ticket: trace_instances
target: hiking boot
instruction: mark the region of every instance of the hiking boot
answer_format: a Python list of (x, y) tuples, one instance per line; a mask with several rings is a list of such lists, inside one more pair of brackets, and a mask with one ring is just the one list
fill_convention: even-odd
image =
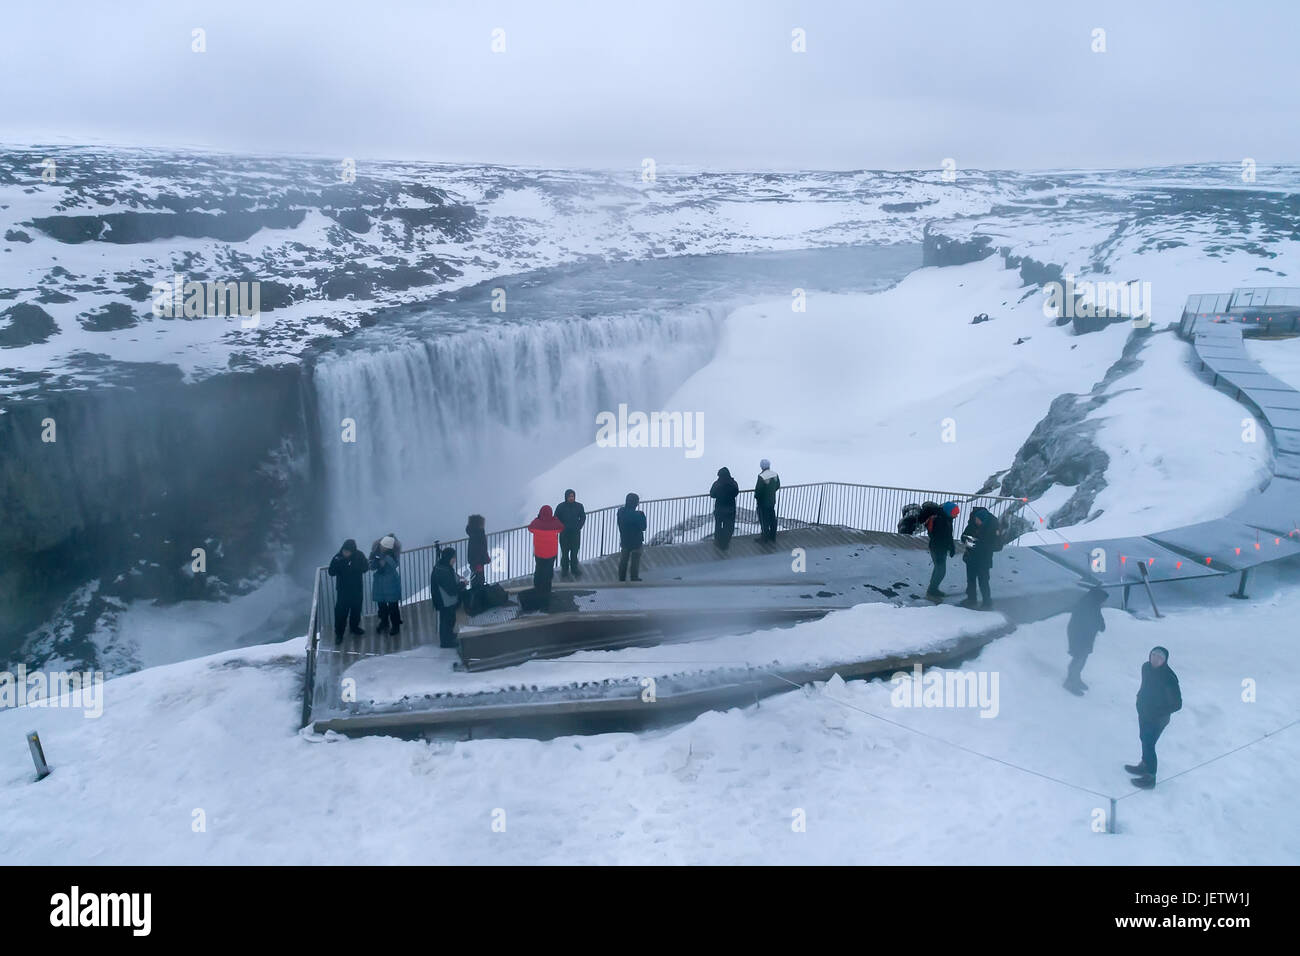
[(336, 633), (335, 642), (336, 646), (343, 644), (343, 633)]
[(1078, 686), (1083, 690), (1086, 691), (1090, 689), (1088, 685), (1080, 678), (1077, 682)]
[(1062, 684), (1065, 689), (1076, 696), (1084, 696), (1084, 688), (1077, 682), (1072, 682), (1068, 680)]
[(1134, 765), (1124, 765), (1124, 770), (1129, 773), (1139, 776), (1145, 776), (1150, 774), (1143, 760)]
[(992, 609), (993, 605), (992, 600), (984, 600), (980, 605), (980, 609), (984, 610), (988, 610)]
[(1131, 782), (1136, 788), (1148, 790), (1154, 788), (1156, 781), (1154, 776), (1149, 774), (1133, 777)]
[(968, 598), (960, 602), (958, 606), (970, 609), (975, 609), (977, 606), (977, 601), (973, 598)]
[(358, 626), (351, 629), (351, 634), (354, 636), (361, 636), (366, 633), (364, 629)]
[(639, 577), (632, 577), (630, 580), (633, 582), (640, 582), (643, 580)]
[(387, 634), (389, 630), (389, 627), (387, 623), (382, 623), (377, 627), (376, 634)]

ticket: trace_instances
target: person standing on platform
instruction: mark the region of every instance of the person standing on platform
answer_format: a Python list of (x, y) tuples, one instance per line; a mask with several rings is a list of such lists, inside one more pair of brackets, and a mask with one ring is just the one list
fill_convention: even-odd
[(561, 561), (561, 575), (564, 579), (581, 577), (581, 572), (578, 560), (578, 553), (581, 541), (581, 530), (585, 522), (586, 517), (584, 505), (576, 501), (576, 492), (572, 489), (566, 489), (564, 496), (564, 501), (556, 507), (554, 515), (565, 527), (559, 538)]
[(739, 494), (738, 484), (731, 475), (728, 468), (722, 466), (717, 473), (717, 478), (712, 485), (709, 493), (714, 502), (715, 531), (714, 535), (715, 545), (725, 554), (728, 550), (730, 541), (734, 533), (736, 513), (736, 501)]
[(628, 493), (625, 500), (625, 505), (619, 508), (616, 514), (617, 524), (619, 532), (621, 553), (618, 574), (620, 582), (627, 580), (629, 569), (631, 581), (640, 582), (639, 567), (647, 522), (646, 515), (638, 510), (639, 496), (634, 493)]
[(760, 534), (756, 540), (770, 542), (775, 542), (777, 531), (776, 503), (780, 482), (778, 474), (772, 470), (769, 459), (762, 459), (760, 463), (760, 471), (755, 485), (754, 496), (760, 524)]
[(935, 508), (929, 503), (932, 511), (923, 506), (921, 514), (922, 520), (927, 531), (929, 551), (932, 559), (933, 569), (926, 594), (926, 598), (940, 602), (944, 597), (940, 587), (945, 576), (947, 559), (955, 556), (955, 547), (953, 534), (953, 524), (960, 511), (959, 506), (954, 502), (949, 501)]
[(467, 557), (471, 572), (470, 587), (475, 592), (481, 592), (485, 584), (485, 568), (491, 561), (485, 530), (485, 519), (482, 515), (472, 514), (468, 518), (466, 533), (468, 538), (467, 549)]
[(372, 594), (378, 605), (378, 634), (389, 633), (393, 636), (399, 635), (402, 621), (399, 607), (402, 595), (400, 568), (401, 544), (393, 534), (387, 534), (373, 543), (368, 565), (372, 572)]
[(998, 523), (996, 517), (985, 507), (976, 507), (972, 510), (970, 519), (962, 535), (962, 541), (966, 548), (963, 557), (967, 572), (967, 597), (960, 606), (971, 608), (977, 607), (977, 588), (982, 598), (979, 608), (988, 610), (992, 607), (990, 588), (990, 573), (993, 561), (993, 554), (998, 548)]
[(540, 508), (538, 515), (528, 526), (528, 530), (533, 536), (533, 547), (535, 559), (534, 588), (539, 599), (543, 601), (549, 598), (551, 592), (555, 563), (558, 552), (558, 539), (565, 526), (555, 518), (549, 505), (545, 505)]
[(455, 628), (457, 613), (467, 586), (465, 581), (456, 574), (454, 566), (457, 551), (452, 548), (444, 548), (439, 554), (438, 559), (430, 579), (430, 593), (432, 601), (439, 613), (439, 646), (445, 648), (456, 648)]
[(362, 609), (364, 576), (368, 569), (368, 562), (359, 553), (354, 539), (347, 539), (330, 562), (328, 574), (336, 579), (335, 628), (336, 645), (343, 642), (345, 628), (349, 623), (352, 635), (359, 636), (365, 633), (359, 623)]

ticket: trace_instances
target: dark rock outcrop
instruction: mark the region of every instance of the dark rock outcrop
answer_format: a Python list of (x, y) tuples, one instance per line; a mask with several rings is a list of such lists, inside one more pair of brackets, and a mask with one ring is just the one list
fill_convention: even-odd
[(38, 306), (27, 303), (19, 303), (0, 312), (0, 348), (11, 348), (43, 343), (58, 331), (58, 326), (47, 312)]

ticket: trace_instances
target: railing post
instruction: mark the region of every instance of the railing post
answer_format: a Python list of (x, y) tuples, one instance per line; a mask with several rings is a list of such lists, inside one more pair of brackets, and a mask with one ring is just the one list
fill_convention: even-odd
[(822, 507), (825, 488), (825, 484), (824, 482), (819, 485), (819, 496), (815, 523), (819, 525), (821, 524), (822, 514)]

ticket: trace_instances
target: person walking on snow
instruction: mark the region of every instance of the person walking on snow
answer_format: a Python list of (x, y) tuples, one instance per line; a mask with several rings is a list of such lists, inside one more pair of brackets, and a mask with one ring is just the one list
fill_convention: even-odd
[(1142, 757), (1137, 765), (1125, 765), (1124, 770), (1135, 775), (1132, 781), (1134, 786), (1144, 789), (1152, 789), (1156, 783), (1157, 762), (1155, 744), (1168, 724), (1171, 714), (1181, 709), (1182, 701), (1180, 686), (1177, 677), (1168, 665), (1168, 650), (1161, 645), (1151, 649), (1148, 660), (1142, 665), (1140, 685), (1136, 699)]
[(378, 605), (378, 634), (389, 633), (394, 636), (399, 635), (401, 624), (400, 605), (402, 589), (400, 571), (401, 544), (392, 533), (377, 540), (372, 546), (369, 563), (372, 573), (372, 594)]
[(955, 556), (955, 547), (953, 535), (953, 524), (960, 510), (956, 503), (950, 501), (929, 510), (923, 508), (921, 515), (927, 532), (929, 550), (933, 566), (933, 570), (925, 596), (931, 600), (942, 601), (943, 595), (940, 586), (946, 574), (946, 563), (948, 558)]
[(1082, 696), (1089, 686), (1080, 679), (1086, 660), (1093, 650), (1097, 634), (1105, 630), (1105, 623), (1101, 608), (1107, 598), (1106, 590), (1097, 586), (1082, 595), (1072, 611), (1067, 626), (1068, 650), (1071, 660), (1063, 687), (1077, 696)]
[(359, 624), (363, 600), (363, 580), (368, 568), (367, 560), (359, 554), (355, 540), (348, 538), (330, 562), (328, 574), (336, 579), (335, 628), (336, 644), (342, 644), (345, 627), (349, 625), (352, 635), (357, 636), (365, 633)]
[(963, 557), (967, 572), (967, 599), (960, 603), (962, 607), (974, 608), (976, 604), (977, 586), (983, 600), (979, 605), (984, 610), (992, 607), (989, 578), (994, 552), (997, 548), (998, 536), (998, 523), (996, 517), (984, 507), (976, 507), (972, 510), (970, 519), (962, 535), (962, 541), (966, 547)]
[(453, 548), (443, 548), (439, 554), (438, 559), (430, 578), (430, 593), (432, 601), (439, 614), (439, 646), (445, 648), (457, 648), (457, 643), (454, 635), (457, 612), (462, 600), (462, 596), (467, 587), (466, 582), (457, 575), (454, 568), (456, 553)]
[(537, 516), (528, 526), (528, 530), (533, 536), (533, 547), (535, 559), (534, 588), (540, 600), (550, 597), (560, 534), (565, 530), (564, 524), (555, 518), (549, 505), (545, 505), (540, 508)]
[(724, 554), (728, 550), (730, 541), (734, 533), (736, 513), (736, 500), (739, 494), (739, 486), (726, 467), (721, 467), (717, 473), (717, 478), (711, 487), (709, 494), (714, 501), (715, 530), (714, 535), (715, 544)]
[(576, 492), (572, 489), (567, 489), (564, 494), (564, 501), (556, 507), (554, 515), (565, 527), (559, 538), (561, 561), (561, 576), (565, 578), (581, 576), (578, 560), (582, 529), (586, 517), (584, 505), (576, 501)]
[(618, 572), (619, 582), (627, 580), (629, 568), (632, 582), (640, 582), (639, 567), (647, 522), (646, 515), (638, 510), (639, 496), (634, 493), (627, 493), (625, 504), (617, 510), (616, 517), (620, 538), (621, 553)]
[(760, 541), (775, 542), (777, 530), (776, 499), (780, 483), (778, 474), (772, 470), (769, 459), (762, 459), (760, 463), (760, 471), (755, 485), (754, 496), (760, 524), (760, 534), (755, 540)]

